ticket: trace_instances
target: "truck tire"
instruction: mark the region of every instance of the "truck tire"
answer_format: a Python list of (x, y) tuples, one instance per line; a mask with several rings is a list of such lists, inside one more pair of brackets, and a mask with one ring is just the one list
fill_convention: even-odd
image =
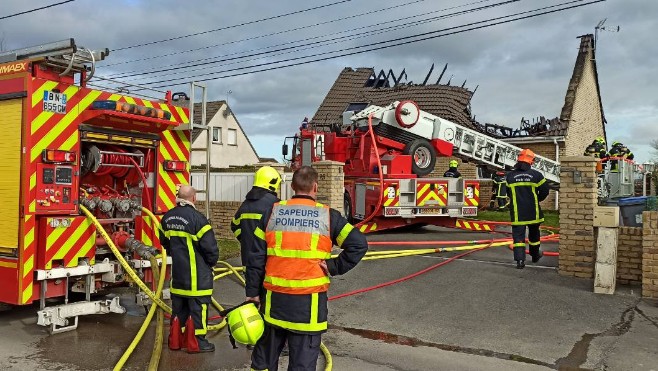
[(349, 223), (353, 224), (353, 218), (351, 200), (350, 196), (348, 192), (344, 192), (344, 202), (343, 215), (347, 220)]
[(412, 172), (419, 176), (424, 176), (430, 174), (434, 169), (436, 162), (436, 151), (427, 140), (421, 139), (416, 139), (406, 145), (403, 151), (404, 154), (412, 156)]

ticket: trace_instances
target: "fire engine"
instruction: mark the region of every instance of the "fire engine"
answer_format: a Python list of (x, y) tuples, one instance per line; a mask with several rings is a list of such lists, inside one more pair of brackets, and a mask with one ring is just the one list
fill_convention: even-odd
[[(343, 162), (345, 178), (344, 209), (345, 215), (353, 221), (365, 221), (360, 227), (362, 231), (369, 232), (411, 225), (430, 224), (444, 226), (454, 226), (456, 217), (476, 216), (480, 202), (479, 195), (480, 184), (477, 179), (426, 178), (434, 169), (437, 156), (455, 156), (467, 161), (502, 169), (513, 166), (521, 149), (517, 147), (423, 111), (412, 101), (397, 101), (385, 107), (371, 105), (360, 111), (348, 111), (343, 114), (343, 125), (330, 127), (303, 123), (298, 134), (293, 137), (287, 137), (283, 147), (284, 157), (288, 156), (289, 148), (288, 140), (292, 140), (293, 151), (290, 158), (293, 169), (316, 161), (329, 160)], [(559, 183), (559, 163), (538, 155), (533, 167), (541, 172), (550, 182)]]
[[(172, 94), (168, 91), (163, 100), (152, 101), (90, 88), (87, 84), (94, 72), (96, 62), (102, 60), (109, 54), (109, 50), (94, 51), (76, 46), (74, 39), (2, 53), (0, 67), (0, 116), (7, 135), (0, 149), (0, 227), (3, 232), (0, 236), (0, 304), (26, 305), (39, 301), (38, 323), (56, 332), (76, 328), (79, 315), (125, 311), (117, 299), (91, 301), (92, 296), (116, 285), (124, 285), (130, 281), (90, 219), (81, 214), (83, 207), (92, 213), (145, 282), (153, 282), (149, 262), (138, 255), (139, 249), (148, 246), (159, 248), (155, 221), (142, 208), (159, 218), (175, 204), (177, 184), (188, 184), (190, 151), (189, 110), (172, 104)], [(71, 292), (84, 299), (77, 302), (69, 301)], [(62, 298), (64, 305), (45, 306)]]

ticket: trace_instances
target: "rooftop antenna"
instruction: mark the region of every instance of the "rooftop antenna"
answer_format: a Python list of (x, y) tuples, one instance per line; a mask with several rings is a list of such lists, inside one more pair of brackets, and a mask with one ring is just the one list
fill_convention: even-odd
[(599, 22), (595, 28), (594, 45), (596, 48), (596, 44), (598, 40), (598, 35), (599, 31), (604, 31), (613, 32), (615, 33), (620, 32), (620, 26), (605, 26), (605, 24), (607, 20), (607, 17)]

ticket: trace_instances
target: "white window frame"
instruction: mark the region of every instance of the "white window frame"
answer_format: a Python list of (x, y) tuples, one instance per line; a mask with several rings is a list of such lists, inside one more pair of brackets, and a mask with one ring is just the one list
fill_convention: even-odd
[[(221, 127), (212, 127), (212, 131), (210, 134), (212, 135), (211, 139), (213, 144), (222, 144), (222, 132)], [(215, 132), (217, 132), (218, 136), (218, 140), (215, 140)]]
[[(238, 130), (236, 129), (227, 128), (227, 145), (237, 146), (238, 136)], [(231, 143), (231, 134), (232, 132), (235, 133), (234, 138), (235, 138), (235, 142), (233, 143)]]

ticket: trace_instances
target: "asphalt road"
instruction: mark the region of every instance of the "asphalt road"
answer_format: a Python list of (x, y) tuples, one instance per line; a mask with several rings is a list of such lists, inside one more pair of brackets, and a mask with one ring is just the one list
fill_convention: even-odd
[[(545, 369), (658, 370), (658, 305), (639, 300), (639, 287), (619, 287), (615, 295), (594, 295), (591, 280), (562, 277), (556, 273), (557, 257), (545, 257), (537, 264), (528, 264), (524, 270), (516, 270), (508, 247), (494, 247), (466, 256), (407, 281), (330, 302), (330, 329), (323, 339), (333, 355), (334, 370), (540, 370)], [(128, 289), (123, 289), (122, 304), (130, 308), (127, 315), (114, 314), (81, 318), (77, 331), (50, 336), (36, 324), (35, 307), (23, 307), (0, 313), (0, 349), (5, 356), (0, 358), (0, 368), (11, 370), (105, 370), (111, 368), (132, 339), (143, 319), (144, 309), (136, 307)], [(433, 255), (366, 261), (344, 276), (333, 278), (330, 294), (335, 295), (397, 279), (433, 266), (456, 254), (443, 253)], [(224, 332), (211, 337), (218, 349), (214, 354), (192, 355), (164, 350), (160, 370), (217, 370), (248, 369), (249, 351), (243, 347), (233, 350)], [(426, 227), (418, 231), (402, 233), (383, 233), (369, 236), (369, 241), (472, 240), (498, 236)], [(226, 279), (217, 283), (215, 295), (222, 305), (237, 305), (244, 299), (244, 292), (234, 280)], [(126, 369), (142, 370), (148, 362), (152, 346), (152, 331), (127, 364)], [(371, 250), (408, 250), (408, 246), (372, 246)], [(557, 251), (557, 244), (545, 244), (544, 249)], [(281, 365), (285, 370), (286, 360), (283, 356)]]

